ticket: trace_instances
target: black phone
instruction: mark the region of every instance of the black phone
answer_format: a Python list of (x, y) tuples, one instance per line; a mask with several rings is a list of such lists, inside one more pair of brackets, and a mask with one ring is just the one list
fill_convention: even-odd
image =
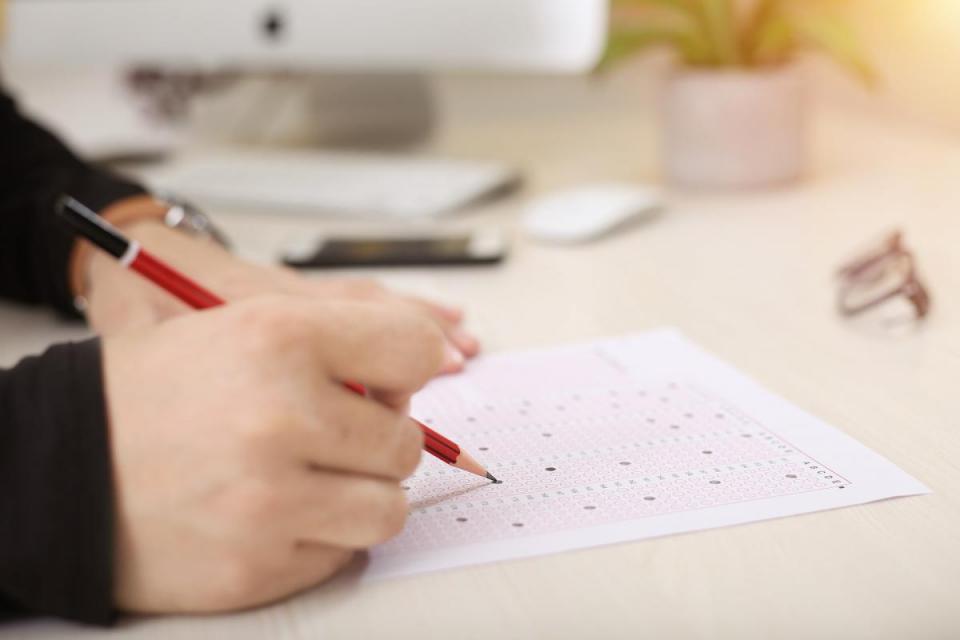
[(481, 231), (463, 235), (439, 235), (428, 237), (401, 237), (385, 238), (367, 237), (318, 239), (294, 242), (285, 248), (282, 258), (283, 263), (291, 267), (302, 269), (325, 268), (416, 266), (487, 265), (501, 263), (507, 253), (507, 245), (503, 234), (498, 231)]

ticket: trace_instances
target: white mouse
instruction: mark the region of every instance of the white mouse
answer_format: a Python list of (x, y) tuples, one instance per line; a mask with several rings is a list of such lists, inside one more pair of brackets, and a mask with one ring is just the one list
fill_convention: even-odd
[(654, 214), (662, 205), (662, 198), (659, 191), (651, 187), (629, 184), (602, 184), (555, 193), (535, 200), (528, 206), (522, 221), (523, 228), (530, 237), (543, 241), (561, 243), (578, 243), (595, 239), (622, 226), (628, 221)]

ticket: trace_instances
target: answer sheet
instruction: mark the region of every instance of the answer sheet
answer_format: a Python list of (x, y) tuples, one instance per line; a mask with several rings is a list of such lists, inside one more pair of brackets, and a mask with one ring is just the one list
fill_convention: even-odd
[(665, 330), (592, 343), (479, 358), (461, 375), (437, 379), (413, 399), (413, 415), (453, 439), (480, 460), (503, 484), (488, 482), (425, 456), (419, 470), (403, 485), (412, 503), (408, 523), (401, 536), (372, 550), (367, 578), (391, 577), (634, 540), (774, 518), (929, 492), (922, 484), (858, 442), (767, 391), (726, 364), (704, 352), (675, 331)]

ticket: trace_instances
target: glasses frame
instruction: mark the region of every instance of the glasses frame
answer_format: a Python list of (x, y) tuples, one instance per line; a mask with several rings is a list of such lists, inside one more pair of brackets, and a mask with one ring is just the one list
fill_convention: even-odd
[[(904, 244), (902, 231), (897, 230), (889, 234), (882, 244), (877, 248), (841, 267), (837, 273), (840, 284), (837, 300), (838, 309), (841, 314), (850, 317), (859, 315), (899, 297), (905, 298), (911, 305), (918, 320), (928, 317), (931, 307), (931, 297), (927, 288), (918, 276), (914, 254)], [(851, 302), (852, 294), (858, 289), (875, 280), (888, 270), (894, 268), (903, 271), (902, 281), (898, 286), (860, 303)]]

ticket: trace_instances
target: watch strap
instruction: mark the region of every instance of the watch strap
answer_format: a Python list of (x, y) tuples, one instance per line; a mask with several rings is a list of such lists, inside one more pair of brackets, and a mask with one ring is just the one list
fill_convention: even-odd
[[(154, 219), (164, 221), (170, 206), (166, 203), (148, 195), (139, 195), (117, 201), (101, 211), (99, 215), (115, 226), (123, 226), (137, 221)], [(79, 237), (74, 243), (69, 262), (69, 283), (71, 292), (76, 299), (82, 296), (86, 288), (84, 279), (85, 267), (94, 248), (90, 243)]]

